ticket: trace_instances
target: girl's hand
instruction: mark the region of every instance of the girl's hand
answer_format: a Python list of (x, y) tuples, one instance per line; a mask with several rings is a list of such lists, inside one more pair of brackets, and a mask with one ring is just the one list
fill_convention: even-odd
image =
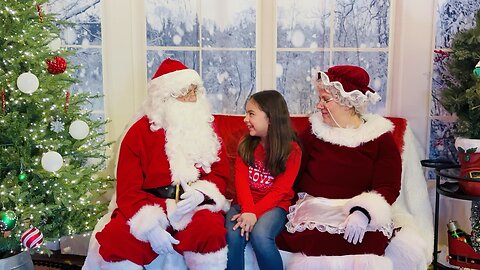
[(243, 214), (238, 214), (233, 216), (231, 220), (233, 221), (236, 220), (237, 222), (233, 228), (233, 230), (236, 230), (237, 228), (241, 228), (241, 234), (242, 238), (245, 234), (247, 242), (249, 239), (249, 234), (253, 229), (254, 226), (257, 221), (256, 215), (253, 213), (241, 213)]
[[(237, 213), (239, 214), (235, 214), (231, 219), (231, 221), (236, 221), (241, 215), (241, 213)], [(234, 230), (238, 227), (234, 227), (233, 230)]]

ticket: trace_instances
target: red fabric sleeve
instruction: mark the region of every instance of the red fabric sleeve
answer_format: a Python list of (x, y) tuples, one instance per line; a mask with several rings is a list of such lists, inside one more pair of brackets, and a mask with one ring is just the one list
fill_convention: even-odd
[(388, 132), (379, 137), (378, 155), (375, 162), (372, 185), (372, 189), (376, 191), (384, 197), (389, 204), (393, 204), (399, 195), (401, 186), (401, 179), (402, 163), (400, 153), (391, 133)]
[(117, 184), (116, 188), (117, 196), (117, 206), (126, 218), (129, 219), (137, 213), (142, 206), (147, 205), (153, 205), (154, 201), (150, 201), (151, 195), (142, 190), (144, 179), (141, 163), (141, 149), (145, 149), (139, 135), (142, 131), (140, 120), (129, 129), (121, 143), (117, 167)]
[(255, 205), (253, 212), (258, 218), (266, 212), (275, 207), (288, 195), (292, 192), (292, 187), (298, 173), (300, 167), (302, 152), (298, 144), (292, 142), (292, 150), (286, 164), (286, 170), (281, 174), (277, 176), (271, 190), (259, 201)]

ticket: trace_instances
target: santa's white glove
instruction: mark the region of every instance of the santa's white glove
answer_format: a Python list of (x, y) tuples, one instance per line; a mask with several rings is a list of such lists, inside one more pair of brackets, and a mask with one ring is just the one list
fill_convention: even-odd
[(180, 197), (181, 200), (178, 202), (177, 207), (175, 213), (177, 215), (184, 215), (194, 210), (194, 208), (204, 201), (205, 197), (205, 195), (199, 191), (189, 187)]
[(168, 218), (170, 222), (170, 224), (176, 224), (180, 222), (184, 217), (184, 214), (182, 214), (177, 211), (171, 211), (173, 212), (168, 214)]
[(369, 221), (368, 217), (360, 211), (355, 211), (349, 215), (341, 226), (345, 227), (344, 238), (346, 240), (350, 243), (354, 244), (361, 243), (367, 228)]
[(174, 251), (172, 244), (179, 244), (180, 242), (164, 229), (159, 226), (157, 226), (150, 230), (147, 234), (147, 238), (154, 252), (161, 255), (162, 254), (171, 253), (175, 252)]

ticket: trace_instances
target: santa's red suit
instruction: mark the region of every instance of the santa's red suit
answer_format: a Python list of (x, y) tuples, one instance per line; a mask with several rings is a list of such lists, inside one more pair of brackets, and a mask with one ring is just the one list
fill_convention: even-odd
[[(143, 115), (128, 128), (120, 144), (117, 165), (116, 205), (109, 207), (111, 212), (99, 221), (92, 236), (83, 270), (104, 269), (138, 270), (143, 269), (225, 269), (227, 260), (226, 233), (224, 226), (224, 211), (228, 209), (229, 204), (224, 195), (226, 188), (226, 181), (230, 174), (226, 152), (213, 127), (213, 119), (200, 75), (194, 70), (189, 69), (179, 61), (166, 59), (160, 66), (148, 87), (148, 96), (143, 107)], [(162, 192), (168, 189), (175, 190), (175, 186), (182, 186), (185, 192), (179, 199), (186, 199), (177, 203), (172, 193)], [(189, 207), (177, 212), (177, 205), (188, 202)], [(194, 201), (188, 200), (192, 194), (196, 195)]]
[[(383, 256), (388, 245), (394, 234), (392, 207), (400, 192), (402, 160), (392, 135), (393, 125), (389, 120), (377, 115), (366, 115), (362, 117), (367, 121), (357, 129), (345, 129), (332, 127), (325, 124), (319, 114), (315, 114), (310, 117), (312, 130), (302, 135), (302, 141), (309, 146), (303, 153), (302, 169), (296, 184), (296, 189), (299, 193), (299, 198), (289, 210), (287, 228), (278, 239), (279, 248), (298, 254), (291, 259), (292, 269), (393, 269), (392, 260)], [(359, 207), (366, 211), (371, 219), (362, 242), (353, 244), (344, 239), (342, 223), (351, 212)]]
[(225, 203), (224, 193), (226, 188), (225, 177), (229, 174), (225, 151), (220, 151), (219, 161), (211, 165), (211, 172), (207, 174), (200, 168), (200, 180), (192, 183), (191, 187), (199, 190), (213, 200), (214, 204), (201, 205), (193, 215), (176, 224), (169, 222), (167, 215), (170, 207), (174, 207), (174, 200), (159, 198), (145, 191), (147, 189), (171, 185), (175, 181), (171, 179), (170, 165), (165, 152), (165, 133), (163, 129), (154, 132), (150, 131), (150, 125), (147, 117), (143, 117), (132, 126), (126, 134), (121, 144), (117, 175), (117, 206), (112, 215), (112, 219), (96, 237), (100, 245), (100, 253), (106, 262), (114, 261), (127, 260), (139, 265), (148, 265), (158, 256), (150, 247), (150, 243), (146, 241), (145, 233), (155, 226), (161, 226), (166, 230), (171, 224), (175, 230), (171, 235), (181, 242), (173, 248), (182, 255), (186, 251), (203, 254), (216, 252), (226, 247), (224, 221), (221, 210)]

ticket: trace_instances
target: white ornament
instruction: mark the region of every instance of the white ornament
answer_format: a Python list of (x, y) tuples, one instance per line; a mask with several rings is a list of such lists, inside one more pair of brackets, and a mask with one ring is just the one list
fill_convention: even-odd
[(51, 125), (50, 130), (56, 132), (56, 133), (60, 133), (60, 132), (64, 131), (64, 123), (58, 120), (53, 121), (55, 122), (51, 122)]
[(22, 73), (17, 79), (17, 86), (20, 91), (24, 93), (30, 94), (34, 92), (38, 89), (39, 85), (39, 81), (37, 77), (33, 74), (29, 72), (25, 72), (27, 73)]
[(63, 163), (63, 159), (61, 155), (57, 152), (53, 151), (50, 151), (42, 155), (41, 163), (42, 167), (47, 171), (52, 172), (54, 172), (58, 170), (62, 167)]
[(83, 139), (88, 136), (89, 132), (89, 127), (87, 123), (81, 120), (76, 120), (72, 122), (69, 128), (69, 132), (71, 136), (75, 139), (79, 140)]
[(51, 41), (49, 42), (48, 47), (50, 50), (54, 52), (59, 50), (61, 47), (61, 39), (57, 37), (58, 38), (55, 38)]

